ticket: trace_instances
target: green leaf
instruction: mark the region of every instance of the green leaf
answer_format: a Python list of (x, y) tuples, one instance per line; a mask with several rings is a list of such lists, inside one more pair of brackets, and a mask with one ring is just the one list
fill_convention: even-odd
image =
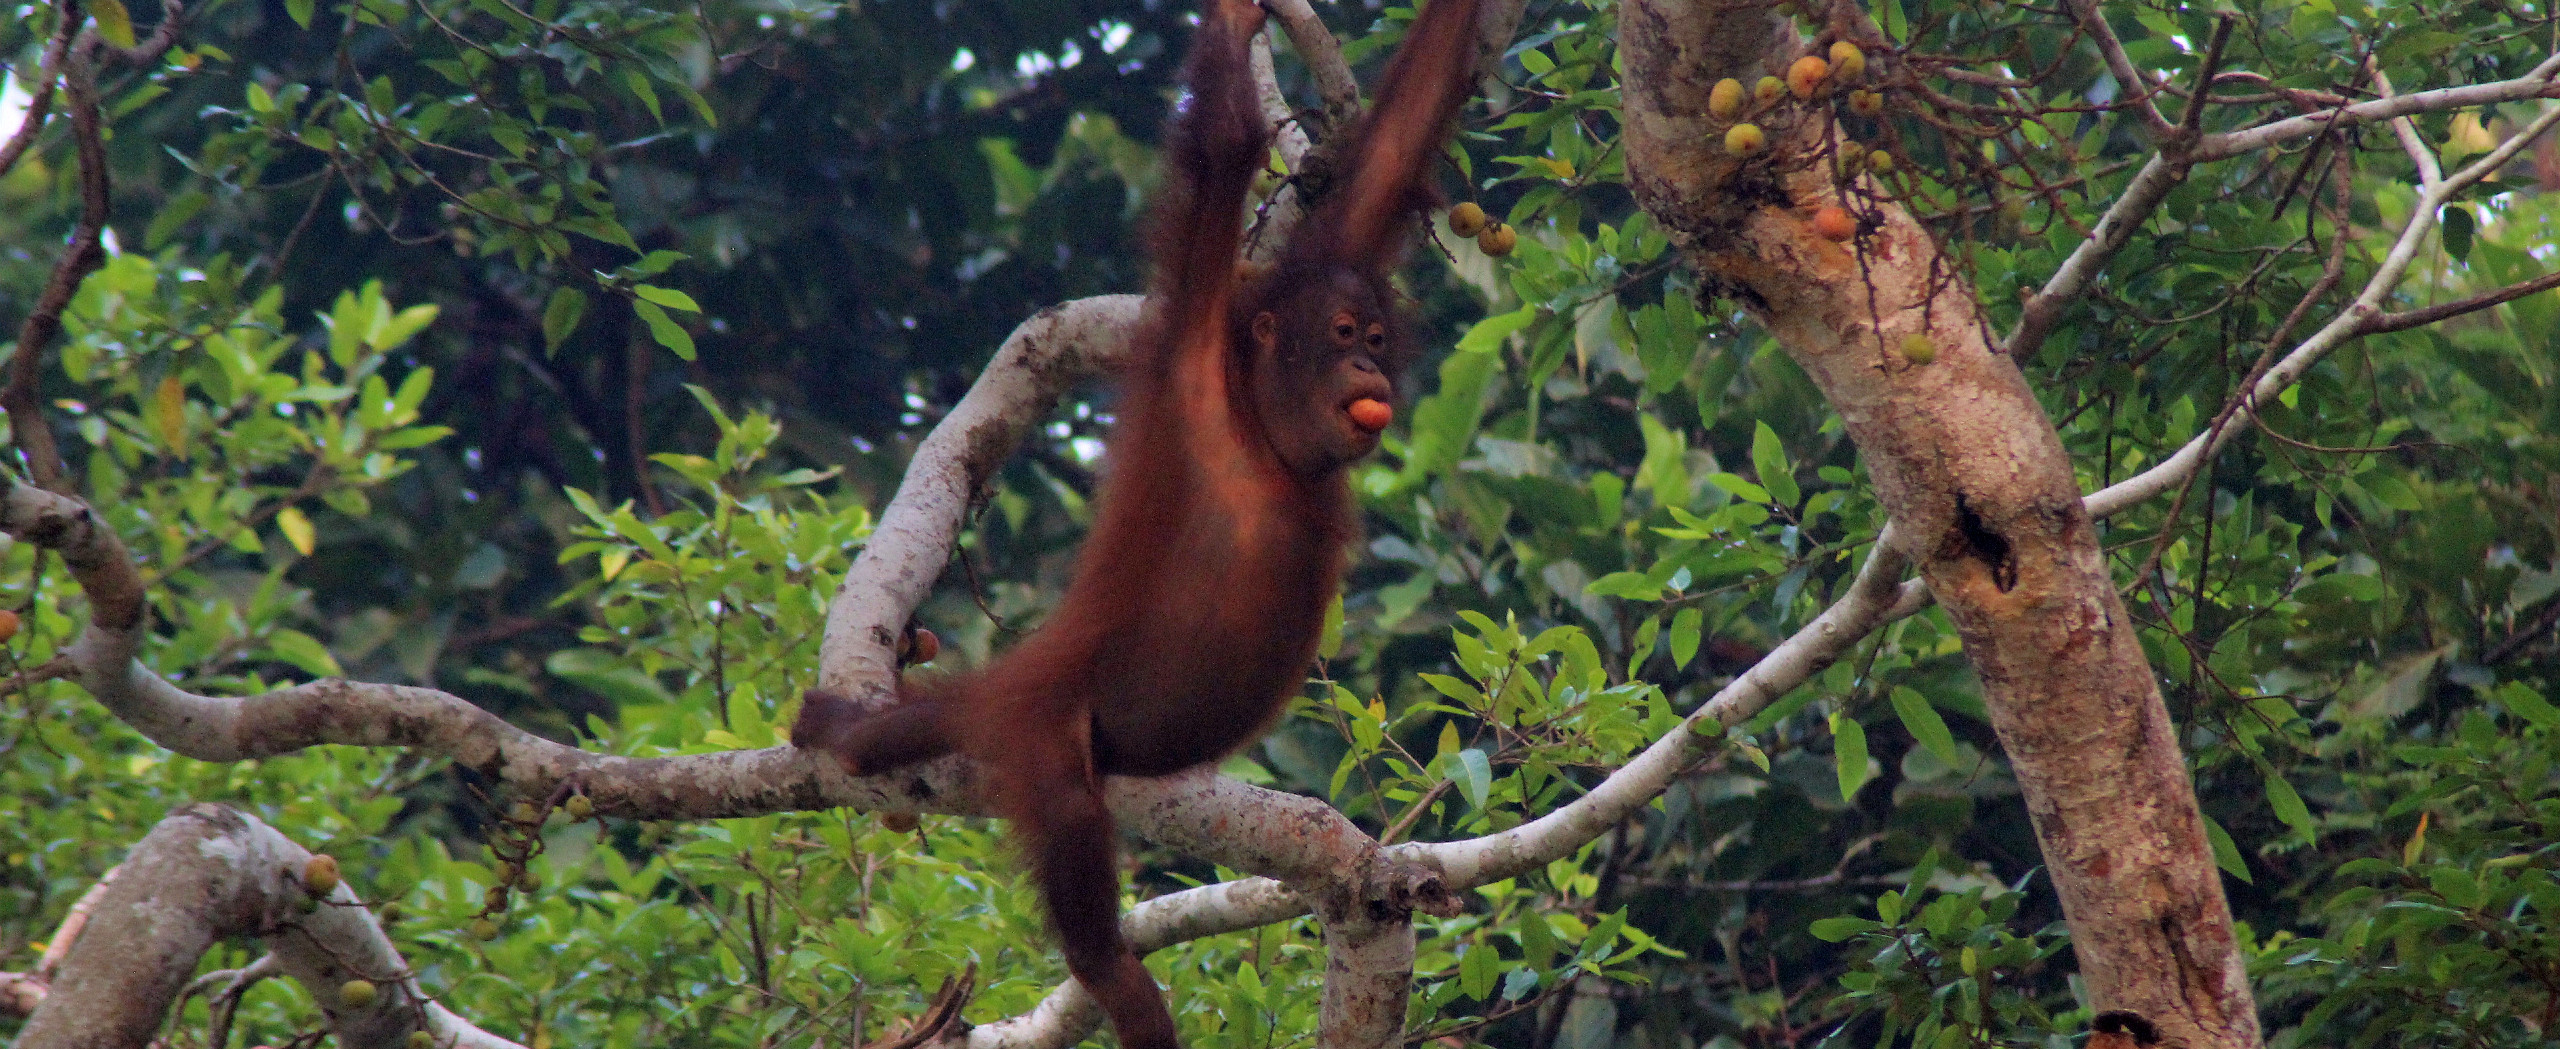
[(1511, 312), (1489, 316), (1478, 322), (1457, 342), (1456, 349), (1462, 352), (1477, 353), (1489, 353), (1499, 348), (1509, 336), (1522, 330), (1537, 319), (1540, 310), (1534, 305), (1525, 305)]
[(1674, 615), (1670, 631), (1670, 649), (1676, 668), (1684, 670), (1697, 653), (1702, 637), (1703, 613), (1695, 607), (1682, 609)]
[(624, 67), (623, 76), (624, 84), (642, 103), (651, 114), (654, 121), (663, 127), (664, 119), (657, 94), (647, 77), (645, 70), (637, 64)]
[(339, 664), (323, 644), (306, 633), (289, 629), (278, 629), (268, 636), (268, 648), (279, 658), (316, 677), (336, 677), (344, 675)]
[(640, 298), (664, 307), (691, 313), (702, 312), (695, 300), (682, 291), (646, 284), (637, 284), (633, 290)]
[(173, 196), (156, 214), (147, 229), (144, 242), (146, 250), (156, 251), (163, 246), (182, 228), (210, 203), (210, 195), (203, 191), (191, 189)]
[(1488, 999), (1493, 993), (1499, 973), (1499, 955), (1485, 943), (1465, 944), (1460, 957), (1460, 980), (1463, 992), (1469, 997), (1481, 1000)]
[(1854, 804), (1856, 794), (1869, 777), (1870, 758), (1863, 728), (1855, 719), (1843, 713), (1835, 713), (1830, 716), (1830, 726), (1835, 738), (1835, 768), (1843, 801)]
[(2448, 255), (2455, 261), (2466, 261), (2471, 252), (2477, 228), (2477, 220), (2468, 208), (2457, 205), (2449, 205), (2442, 209), (2441, 219), (2443, 244)]
[(1961, 758), (1949, 729), (1941, 716), (1920, 692), (1906, 686), (1895, 686), (1890, 693), (1890, 699), (1897, 715), (1914, 739), (1951, 768), (1958, 767)]
[(2270, 805), (2277, 817), (2307, 840), (2316, 838), (2316, 825), (2304, 802), (2296, 790), (2278, 771), (2271, 769), (2265, 772), (2264, 779)]
[(1489, 759), (1482, 749), (1470, 748), (1456, 751), (1453, 778), (1472, 808), (1481, 810), (1488, 802), (1491, 779)]
[(632, 664), (629, 658), (618, 652), (595, 647), (557, 651), (546, 662), (546, 668), (551, 674), (623, 706), (672, 703), (672, 698), (655, 679)]
[(1883, 928), (1882, 924), (1870, 919), (1853, 916), (1836, 916), (1814, 921), (1809, 928), (1810, 933), (1817, 938), (1829, 942), (1843, 942), (1863, 933)]
[(1904, 43), (1910, 39), (1910, 27), (1899, 0), (1874, 0), (1873, 15), (1879, 26), (1889, 39), (1896, 43)]
[(547, 351), (554, 350), (575, 330), (587, 306), (587, 296), (579, 289), (562, 287), (555, 290), (546, 306), (542, 320), (542, 328)]
[(2215, 862), (2220, 869), (2245, 883), (2254, 882), (2241, 853), (2236, 844), (2224, 828), (2209, 816), (2200, 815), (2204, 822), (2207, 836)]
[(136, 46), (137, 41), (133, 24), (129, 11), (119, 0), (90, 0), (88, 9), (94, 19), (101, 37), (119, 47), (130, 48)]
[(2560, 728), (2560, 710), (2529, 686), (2521, 682), (2510, 682), (2497, 690), (2493, 697), (2510, 712), (2544, 729)]
[(696, 359), (696, 350), (690, 334), (678, 324), (656, 303), (644, 299), (634, 302), (635, 310), (648, 326), (654, 339), (682, 359), (689, 362)]
[(315, 11), (315, 0), (286, 0), (286, 6), (289, 17), (302, 29), (308, 30)]
[(1792, 475), (1792, 468), (1777, 435), (1765, 421), (1756, 422), (1752, 451), (1752, 459), (1762, 487), (1776, 505), (1791, 508), (1798, 502), (1800, 492)]

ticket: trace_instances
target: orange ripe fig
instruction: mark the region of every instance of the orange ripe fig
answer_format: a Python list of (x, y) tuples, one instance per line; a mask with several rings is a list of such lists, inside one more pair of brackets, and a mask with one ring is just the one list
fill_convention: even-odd
[(1383, 430), (1393, 420), (1393, 406), (1375, 399), (1363, 398), (1351, 402), (1347, 408), (1347, 412), (1354, 423), (1364, 430), (1374, 433)]
[(1844, 242), (1855, 236), (1859, 225), (1856, 218), (1846, 210), (1836, 205), (1825, 205), (1817, 210), (1813, 218), (1813, 225), (1818, 235), (1835, 242)]
[(1487, 226), (1487, 217), (1482, 207), (1473, 201), (1459, 203), (1451, 208), (1447, 216), (1447, 223), (1452, 233), (1461, 237), (1475, 237)]
[(1822, 89), (1831, 72), (1829, 63), (1819, 56), (1808, 55), (1798, 59), (1789, 68), (1786, 79), (1787, 87), (1797, 98), (1809, 100), (1817, 95)]
[(938, 655), (940, 644), (938, 637), (928, 629), (917, 627), (911, 630), (899, 653), (901, 666), (933, 662)]
[(1509, 255), (1517, 245), (1518, 236), (1514, 228), (1504, 223), (1491, 223), (1477, 235), (1476, 240), (1480, 251), (1489, 256), (1500, 257)]
[(14, 637), (21, 627), (21, 617), (14, 611), (0, 608), (0, 642), (5, 642)]
[(1727, 152), (1737, 156), (1748, 156), (1759, 153), (1766, 148), (1766, 135), (1758, 126), (1748, 123), (1740, 123), (1728, 130), (1724, 142)]

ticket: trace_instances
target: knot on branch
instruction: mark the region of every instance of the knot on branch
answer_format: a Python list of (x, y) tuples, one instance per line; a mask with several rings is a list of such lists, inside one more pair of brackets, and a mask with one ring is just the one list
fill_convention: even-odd
[(1462, 901), (1449, 887), (1440, 871), (1411, 860), (1382, 860), (1373, 871), (1364, 897), (1375, 920), (1400, 920), (1417, 911), (1441, 918), (1456, 917), (1462, 909)]

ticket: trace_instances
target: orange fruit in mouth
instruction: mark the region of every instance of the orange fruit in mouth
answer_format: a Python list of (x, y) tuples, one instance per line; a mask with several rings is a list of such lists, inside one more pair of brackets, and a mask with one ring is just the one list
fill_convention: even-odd
[(1352, 421), (1364, 430), (1374, 433), (1385, 429), (1393, 417), (1393, 408), (1385, 402), (1368, 398), (1352, 401), (1346, 409)]

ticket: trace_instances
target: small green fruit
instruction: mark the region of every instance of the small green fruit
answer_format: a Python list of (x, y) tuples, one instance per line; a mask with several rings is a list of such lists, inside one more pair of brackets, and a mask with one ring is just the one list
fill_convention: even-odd
[[(586, 795), (580, 794), (569, 798), (564, 805), (573, 820), (584, 820), (590, 818), (594, 811), (593, 802)], [(1473, 204), (1462, 204), (1461, 207), (1473, 207)]]
[(1766, 149), (1766, 135), (1758, 126), (1748, 123), (1741, 123), (1735, 125), (1727, 131), (1724, 141), (1724, 146), (1728, 153), (1738, 156), (1752, 156)]
[(1763, 104), (1774, 102), (1786, 91), (1786, 83), (1776, 76), (1764, 76), (1754, 86), (1754, 95), (1757, 101)]
[(411, 1033), (407, 1040), (407, 1049), (436, 1049), (436, 1042), (434, 1037), (429, 1031), (420, 1030)]
[(1893, 156), (1890, 152), (1880, 149), (1869, 152), (1866, 157), (1868, 168), (1872, 173), (1880, 175), (1889, 174), (1895, 169), (1895, 162)]
[(520, 891), (528, 893), (534, 892), (540, 888), (540, 882), (537, 876), (529, 869), (519, 872), (515, 880), (515, 887)]
[(370, 980), (354, 979), (344, 983), (339, 990), (339, 1000), (342, 1006), (352, 1009), (364, 1009), (374, 1004), (378, 997), (378, 990)]
[(518, 802), (511, 807), (508, 813), (508, 820), (515, 823), (527, 825), (534, 825), (540, 823), (540, 813), (528, 802)]
[(484, 942), (496, 939), (500, 932), (499, 924), (490, 918), (482, 918), (474, 921), (469, 928), (469, 933), (473, 939)]
[(1903, 338), (1900, 348), (1902, 357), (1912, 365), (1925, 365), (1934, 361), (1938, 351), (1933, 342), (1925, 333), (1913, 333)]

